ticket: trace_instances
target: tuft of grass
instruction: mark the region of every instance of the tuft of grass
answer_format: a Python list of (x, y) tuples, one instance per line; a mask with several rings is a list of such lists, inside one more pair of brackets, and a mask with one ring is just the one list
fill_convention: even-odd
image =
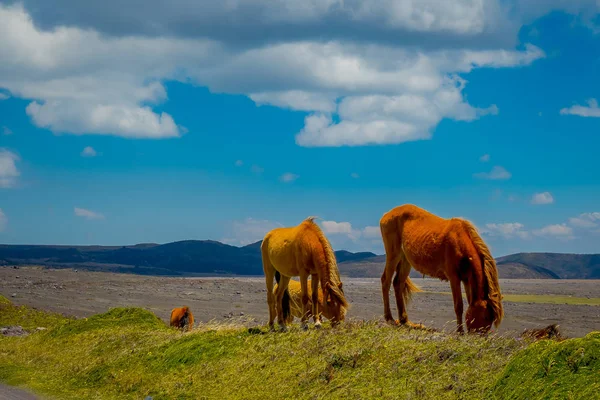
[(327, 321), (321, 330), (302, 331), (296, 323), (286, 332), (270, 332), (264, 327), (248, 328), (235, 322), (199, 324), (192, 332), (181, 332), (168, 326), (149, 311), (137, 308), (117, 308), (86, 319), (65, 319), (52, 325), (55, 316), (48, 314), (47, 329), (24, 337), (0, 337), (0, 381), (12, 385), (26, 387), (40, 394), (63, 399), (138, 399), (151, 396), (155, 399), (202, 399), (361, 398), (478, 399), (488, 398), (506, 373), (502, 372), (512, 357), (528, 345), (526, 341), (496, 336), (451, 335), (389, 326), (375, 321), (348, 321), (334, 330)]
[(549, 399), (588, 399), (597, 398), (600, 387), (600, 332), (593, 332), (582, 338), (570, 339), (562, 342), (542, 341), (534, 344), (516, 355), (506, 367), (503, 373), (492, 389), (491, 394), (500, 399), (538, 398)]

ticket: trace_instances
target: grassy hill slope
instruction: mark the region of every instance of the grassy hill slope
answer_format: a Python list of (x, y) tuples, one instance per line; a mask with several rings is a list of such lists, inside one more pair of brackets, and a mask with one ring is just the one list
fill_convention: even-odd
[[(467, 399), (545, 398), (590, 398), (597, 393), (599, 381), (593, 377), (599, 373), (598, 356), (600, 334), (556, 344), (540, 344), (528, 350), (526, 342), (507, 338), (446, 335), (380, 325), (376, 322), (347, 323), (334, 330), (326, 323), (323, 329), (304, 332), (294, 327), (287, 333), (268, 333), (264, 330), (236, 326), (200, 325), (193, 332), (182, 333), (170, 328), (152, 313), (138, 308), (119, 308), (85, 319), (76, 320), (12, 305), (5, 298), (0, 298), (0, 326), (19, 324), (33, 333), (23, 337), (0, 337), (0, 381), (10, 385), (30, 388), (38, 393), (63, 399), (141, 399), (149, 395), (155, 399), (191, 399), (372, 398)], [(40, 326), (48, 328), (41, 331), (35, 329)]]

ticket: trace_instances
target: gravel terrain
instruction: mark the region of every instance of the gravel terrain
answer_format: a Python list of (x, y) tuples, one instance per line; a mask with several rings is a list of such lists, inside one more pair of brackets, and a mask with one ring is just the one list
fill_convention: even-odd
[[(158, 277), (64, 269), (50, 270), (37, 267), (22, 267), (17, 269), (2, 267), (0, 271), (0, 293), (18, 305), (26, 305), (77, 317), (85, 317), (106, 311), (112, 307), (125, 306), (143, 307), (153, 312), (168, 323), (171, 308), (186, 305), (192, 308), (196, 322), (206, 322), (211, 320), (230, 321), (232, 317), (251, 325), (266, 323), (268, 316), (264, 277), (204, 278)], [(516, 335), (528, 328), (544, 327), (552, 323), (558, 323), (563, 334), (569, 337), (581, 337), (593, 330), (600, 330), (600, 306), (582, 305), (517, 303), (504, 301), (505, 318), (498, 332), (503, 334)], [(588, 280), (500, 280), (503, 294), (526, 294), (589, 297), (600, 298), (600, 281)], [(351, 304), (347, 317), (354, 319), (382, 319), (383, 311), (380, 281), (375, 278), (342, 278), (346, 294)], [(416, 293), (408, 308), (409, 319), (414, 322), (419, 322), (438, 329), (454, 329), (454, 314), (451, 296), (437, 293)], [(449, 283), (431, 279), (414, 279), (415, 283), (424, 290), (435, 292), (450, 292)], [(390, 294), (393, 316), (397, 318), (392, 287)]]

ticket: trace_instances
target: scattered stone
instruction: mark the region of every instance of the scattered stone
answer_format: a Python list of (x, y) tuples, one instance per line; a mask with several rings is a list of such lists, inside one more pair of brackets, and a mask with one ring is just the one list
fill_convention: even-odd
[(37, 327), (36, 330), (39, 331), (43, 331), (48, 329), (44, 327), (43, 327)]
[(16, 293), (12, 293), (11, 296), (12, 298), (13, 296), (13, 298), (17, 296), (17, 294)]
[(239, 291), (234, 292), (238, 295), (239, 295), (242, 293)]
[(26, 336), (30, 334), (26, 331), (20, 326), (6, 326), (8, 327), (4, 327), (0, 328), (0, 334), (4, 335), (5, 336)]
[(21, 277), (18, 275), (15, 277), (18, 279)]
[(240, 316), (244, 316), (245, 315), (244, 312), (240, 312)]

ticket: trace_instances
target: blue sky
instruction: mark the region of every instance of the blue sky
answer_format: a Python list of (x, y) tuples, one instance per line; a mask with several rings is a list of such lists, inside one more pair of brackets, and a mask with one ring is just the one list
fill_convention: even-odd
[(383, 251), (377, 222), (393, 206), (411, 202), (444, 217), (462, 216), (476, 223), (496, 256), (523, 251), (600, 253), (600, 168), (596, 158), (600, 142), (600, 84), (600, 43), (599, 6), (594, 1), (550, 1), (542, 6), (527, 0), (473, 2), (461, 0), (438, 5), (434, 1), (326, 2), (270, 2), (262, 0), (207, 6), (210, 2), (179, 0), (166, 9), (162, 2), (150, 1), (144, 11), (107, 0), (103, 10), (90, 3), (67, 7), (65, 1), (53, 1), (53, 13), (44, 0), (0, 1), (0, 182), (0, 244), (100, 244), (113, 245), (209, 238), (239, 245), (259, 240), (273, 227), (294, 225), (314, 214), (337, 249)]

